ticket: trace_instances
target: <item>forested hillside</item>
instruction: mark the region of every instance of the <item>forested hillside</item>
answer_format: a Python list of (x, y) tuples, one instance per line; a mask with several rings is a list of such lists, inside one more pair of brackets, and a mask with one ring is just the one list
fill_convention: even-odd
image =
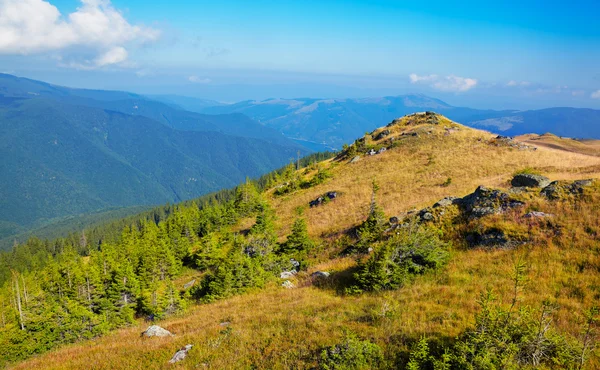
[(57, 221), (64, 217), (116, 208), (177, 202), (236, 185), (246, 177), (257, 177), (297, 158), (298, 154), (309, 152), (270, 128), (266, 128), (242, 115), (207, 116), (175, 109), (160, 103), (142, 99), (132, 94), (69, 89), (0, 74), (0, 148), (2, 181), (0, 185), (0, 239)]
[[(12, 363), (68, 342), (82, 342), (15, 364), (16, 369), (132, 368), (162, 369), (177, 350), (188, 344), (192, 346), (179, 368), (291, 368), (352, 369), (596, 368), (598, 332), (599, 241), (600, 157), (583, 153), (527, 144), (462, 126), (438, 115), (429, 113), (406, 116), (361, 137), (333, 158), (317, 162), (307, 159), (297, 170), (293, 164), (256, 182), (247, 181), (234, 190), (158, 210), (96, 230), (73, 234), (70, 238), (47, 242), (33, 239), (2, 256), (2, 276), (0, 345), (4, 352), (3, 360)], [(151, 319), (176, 335), (162, 338), (140, 338), (140, 333), (150, 325), (142, 320)]]

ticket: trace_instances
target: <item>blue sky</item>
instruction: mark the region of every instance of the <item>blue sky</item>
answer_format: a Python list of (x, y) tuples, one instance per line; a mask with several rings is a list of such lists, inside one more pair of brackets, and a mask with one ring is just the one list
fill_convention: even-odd
[[(13, 43), (0, 44), (0, 71), (75, 86), (131, 90), (144, 93), (179, 93), (220, 100), (232, 100), (303, 96), (325, 97), (368, 96), (419, 92), (442, 98), (454, 104), (494, 108), (528, 108), (560, 105), (600, 108), (600, 1), (555, 2), (551, 1), (455, 2), (433, 0), (426, 2), (382, 1), (234, 1), (230, 0), (210, 1), (173, 0), (160, 2), (132, 0), (0, 0), (0, 28), (0, 32), (20, 33)], [(27, 34), (29, 19), (10, 20), (1, 13), (15, 4), (27, 3), (39, 12), (38, 19), (49, 19), (42, 34)]]

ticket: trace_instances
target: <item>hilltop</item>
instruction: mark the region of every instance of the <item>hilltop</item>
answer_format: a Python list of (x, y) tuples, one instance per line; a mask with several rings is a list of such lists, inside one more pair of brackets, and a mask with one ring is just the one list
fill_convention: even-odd
[(309, 98), (287, 99), (271, 99), (260, 101), (245, 101), (234, 104), (205, 107), (197, 110), (204, 113), (243, 113), (269, 127), (277, 130), (289, 137), (314, 142), (339, 149), (343, 144), (353, 140), (367, 131), (371, 131), (380, 125), (397, 117), (422, 111), (435, 111), (468, 126), (511, 136), (533, 133), (538, 134), (549, 132), (562, 136), (593, 139), (600, 139), (597, 123), (600, 118), (600, 110), (561, 107), (526, 111), (514, 110), (495, 110), (453, 106), (443, 101), (421, 94), (352, 99), (315, 99)]
[[(22, 276), (5, 277), (4, 302), (11, 302), (10, 281), (20, 281), (46, 305), (58, 293), (79, 311), (76, 321), (64, 315), (61, 300), (52, 301), (53, 313), (70, 323), (67, 328), (38, 327), (40, 335), (62, 333), (67, 342), (98, 336), (16, 364), (15, 369), (126, 368), (163, 368), (176, 350), (189, 343), (194, 346), (177, 368), (403, 368), (410, 362), (412, 368), (431, 368), (445, 362), (455, 368), (469, 368), (462, 360), (494, 369), (503, 360), (514, 366), (560, 368), (582, 360), (590, 370), (599, 364), (593, 345), (597, 337), (597, 311), (592, 310), (600, 295), (599, 247), (600, 158), (595, 145), (571, 145), (571, 139), (551, 138), (554, 145), (536, 145), (551, 139), (531, 137), (513, 139), (466, 127), (438, 114), (425, 112), (398, 118), (345, 146), (337, 156), (296, 170), (292, 165), (266, 177), (258, 189), (248, 182), (218, 202), (184, 204), (158, 224), (144, 221), (125, 231), (117, 245), (101, 246), (100, 251), (74, 246), (91, 255), (78, 258), (67, 245), (54, 264), (40, 271), (32, 263), (19, 265)], [(13, 318), (2, 328), (3, 346), (17, 359), (48, 350), (49, 346), (18, 355), (15, 340), (33, 346), (20, 330), (15, 308), (5, 303), (1, 311)], [(149, 313), (165, 317), (156, 323), (176, 334), (172, 338), (139, 338), (148, 325), (140, 319)], [(43, 247), (33, 244), (16, 249), (37, 257), (57, 243)], [(38, 322), (30, 302), (23, 320), (26, 329)], [(121, 284), (123, 276), (135, 277), (135, 285)], [(104, 335), (109, 327), (130, 326)], [(102, 268), (114, 272), (102, 281)], [(94, 288), (84, 287), (88, 275)], [(102, 315), (115, 318), (107, 323)]]

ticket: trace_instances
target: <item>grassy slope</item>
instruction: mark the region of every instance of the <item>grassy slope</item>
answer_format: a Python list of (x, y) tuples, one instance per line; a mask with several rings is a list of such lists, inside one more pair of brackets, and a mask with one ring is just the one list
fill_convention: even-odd
[[(76, 344), (19, 364), (16, 369), (96, 369), (162, 368), (177, 348), (189, 343), (196, 345), (186, 361), (172, 368), (246, 368), (303, 368), (314, 366), (315, 355), (322, 346), (336, 344), (348, 329), (381, 345), (388, 354), (402, 352), (423, 335), (446, 340), (455, 336), (472, 323), (477, 307), (475, 300), (484, 289), (491, 288), (508, 304), (511, 290), (511, 271), (517, 258), (526, 259), (528, 283), (521, 295), (521, 304), (538, 306), (544, 298), (552, 298), (561, 306), (555, 317), (558, 328), (577, 335), (582, 310), (600, 298), (600, 270), (592, 267), (600, 264), (597, 235), (583, 231), (587, 228), (599, 230), (598, 203), (600, 189), (595, 188), (595, 200), (573, 208), (571, 203), (536, 201), (536, 208), (554, 214), (565, 232), (556, 238), (539, 231), (531, 244), (512, 250), (468, 250), (457, 240), (449, 265), (439, 273), (418, 277), (412, 285), (396, 291), (350, 297), (338, 295), (335, 282), (344, 280), (356, 262), (351, 258), (329, 258), (336, 248), (326, 247), (315, 255), (315, 265), (299, 276), (296, 289), (286, 290), (277, 286), (212, 304), (191, 307), (184, 315), (164, 321), (160, 324), (178, 335), (171, 338), (149, 340), (138, 337), (146, 325), (121, 330), (96, 340)], [(404, 138), (400, 146), (383, 154), (364, 158), (355, 164), (327, 162), (334, 177), (324, 184), (283, 197), (269, 197), (276, 210), (282, 238), (286, 235), (298, 207), (306, 207), (308, 201), (329, 190), (341, 191), (341, 196), (329, 204), (304, 211), (311, 234), (324, 240), (352, 227), (364, 219), (370, 198), (371, 180), (376, 178), (380, 186), (379, 202), (388, 215), (395, 215), (415, 207), (427, 206), (447, 195), (463, 196), (481, 185), (506, 188), (513, 173), (520, 168), (533, 167), (553, 179), (600, 178), (600, 158), (541, 146), (537, 151), (525, 151), (490, 145), (491, 134), (462, 127), (447, 136), (442, 128), (435, 127), (430, 134)], [(317, 270), (335, 271), (331, 286), (318, 287), (311, 284), (308, 273)], [(510, 225), (517, 224), (513, 214), (496, 221)], [(392, 130), (431, 130), (427, 127), (396, 127)], [(230, 332), (218, 324), (224, 321), (231, 321)], [(449, 187), (440, 186), (448, 177), (453, 178)], [(598, 365), (597, 359), (592, 359), (592, 368)]]

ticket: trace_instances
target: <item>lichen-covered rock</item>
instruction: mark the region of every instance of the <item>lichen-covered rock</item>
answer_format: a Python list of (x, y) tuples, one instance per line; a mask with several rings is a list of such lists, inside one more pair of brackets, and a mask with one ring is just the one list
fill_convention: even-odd
[(374, 137), (374, 140), (380, 140), (390, 135), (391, 131), (387, 129), (382, 131)]
[(472, 234), (467, 237), (467, 241), (472, 247), (477, 248), (485, 248), (504, 249), (508, 249), (516, 247), (523, 244), (522, 241), (511, 239), (503, 230), (491, 230), (481, 234)]
[(543, 218), (552, 217), (555, 215), (537, 211), (533, 211), (528, 213), (523, 216), (524, 218), (528, 218), (532, 219), (537, 218)]
[(175, 354), (169, 362), (170, 363), (175, 363), (183, 360), (187, 357), (187, 353), (190, 351), (193, 346), (190, 344), (188, 344), (175, 353)]
[(509, 209), (524, 205), (524, 203), (514, 199), (508, 194), (499, 190), (489, 189), (480, 185), (473, 193), (459, 200), (455, 200), (456, 204), (458, 204), (469, 217), (474, 218), (479, 218), (488, 215), (501, 213), (506, 211)]
[(280, 278), (284, 279), (288, 279), (295, 276), (298, 273), (294, 270), (290, 270), (292, 271), (285, 271), (280, 274)]
[(156, 336), (157, 337), (162, 337), (173, 336), (173, 334), (167, 330), (157, 325), (153, 325), (148, 327), (145, 331), (141, 333), (141, 336), (152, 337)]
[(293, 288), (296, 286), (293, 283), (288, 280), (287, 280), (282, 283), (282, 287), (289, 289)]
[(433, 207), (434, 208), (446, 207), (455, 204), (457, 204), (457, 201), (459, 201), (459, 198), (455, 197), (445, 197), (434, 204)]
[(516, 174), (511, 181), (511, 185), (515, 187), (535, 187), (544, 188), (550, 184), (550, 179), (544, 176), (533, 174)]
[(585, 188), (593, 184), (594, 180), (590, 179), (583, 180), (577, 180), (573, 182), (561, 181), (554, 181), (552, 182), (541, 190), (541, 195), (542, 195), (551, 200), (555, 200), (560, 199), (566, 197), (570, 195), (579, 195), (583, 193)]
[(311, 277), (316, 278), (327, 278), (331, 275), (330, 274), (329, 272), (321, 271), (317, 271), (313, 273), (312, 272)]

